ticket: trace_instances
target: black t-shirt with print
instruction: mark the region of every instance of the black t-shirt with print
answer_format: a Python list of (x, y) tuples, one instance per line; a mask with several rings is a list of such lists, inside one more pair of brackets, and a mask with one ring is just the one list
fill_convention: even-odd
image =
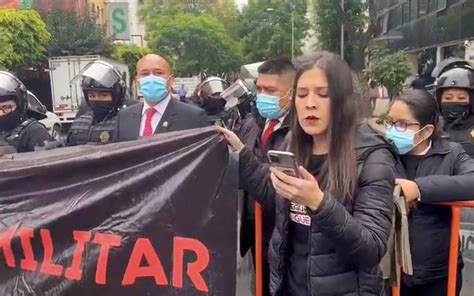
[[(307, 290), (308, 286), (309, 245), (311, 218), (306, 213), (306, 207), (292, 202), (290, 205), (290, 216), (288, 256), (287, 263), (288, 268), (287, 273), (286, 287), (284, 295), (293, 296), (304, 296), (309, 295)], [(323, 164), (326, 159), (327, 155), (312, 155), (310, 161), (308, 171), (317, 178), (319, 175)]]

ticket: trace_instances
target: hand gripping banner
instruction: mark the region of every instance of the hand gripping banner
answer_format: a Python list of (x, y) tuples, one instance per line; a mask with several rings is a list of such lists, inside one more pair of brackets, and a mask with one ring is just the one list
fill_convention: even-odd
[(235, 295), (236, 283), (237, 209), (237, 165), (230, 160), (227, 146), (213, 128), (160, 135), (132, 142), (95, 146), (75, 147), (0, 157), (0, 295), (224, 295)]

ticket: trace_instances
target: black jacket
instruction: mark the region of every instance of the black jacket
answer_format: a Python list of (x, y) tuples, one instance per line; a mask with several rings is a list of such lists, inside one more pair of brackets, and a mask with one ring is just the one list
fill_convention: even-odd
[[(435, 204), (440, 202), (469, 200), (473, 198), (474, 186), (474, 160), (469, 157), (460, 144), (441, 140), (433, 140), (431, 148), (418, 165), (415, 181), (419, 188), (421, 195), (421, 202), (416, 209), (410, 210), (409, 221), (410, 240), (414, 272), (413, 277), (405, 277), (406, 285), (422, 285), (436, 279), (447, 277), (448, 273), (449, 244), (450, 236), (451, 211), (449, 207)], [(460, 260), (460, 268), (463, 262)]]
[[(171, 98), (154, 133), (156, 134), (161, 133), (191, 129), (205, 127), (209, 126), (209, 125), (205, 111), (197, 107), (178, 101), (177, 99)], [(143, 102), (142, 103), (138, 103), (121, 110), (118, 115), (113, 138), (115, 142), (119, 142), (137, 140), (140, 136), (140, 128), (142, 116)]]
[[(356, 150), (361, 169), (357, 194), (353, 200), (341, 203), (338, 198), (329, 192), (325, 192), (323, 201), (316, 213), (312, 217), (309, 251), (308, 265), (302, 268), (308, 268), (308, 294), (313, 295), (380, 295), (383, 284), (382, 275), (378, 265), (385, 253), (391, 226), (391, 217), (393, 209), (392, 197), (394, 188), (395, 164), (392, 146), (382, 137), (365, 125), (361, 125), (356, 138)], [(289, 210), (288, 201), (276, 196), (266, 168), (258, 163), (250, 151), (244, 149), (241, 153), (241, 186), (249, 191), (266, 207), (276, 209), (276, 228), (272, 236), (269, 254), (271, 269), (270, 287), (274, 295), (284, 295), (283, 286), (287, 272), (285, 262), (288, 242)]]
[[(472, 116), (457, 126), (455, 126), (448, 124), (444, 125), (444, 132), (442, 136), (443, 139), (447, 140), (461, 144), (466, 152), (472, 157), (474, 157), (474, 116)], [(441, 119), (442, 124), (443, 123), (444, 119)]]
[(0, 139), (6, 142), (15, 148), (16, 152), (20, 153), (25, 152), (33, 152), (37, 148), (44, 147), (47, 143), (53, 141), (46, 127), (41, 123), (33, 119), (28, 119), (12, 131), (7, 133), (0, 134)]
[[(290, 129), (290, 116), (287, 116), (279, 129), (272, 134), (267, 141), (266, 149), (263, 149), (261, 141), (265, 123), (265, 120), (257, 115), (256, 110), (245, 117), (238, 135), (247, 148), (255, 155), (260, 162), (266, 162), (266, 152), (269, 150), (277, 150), (281, 148)], [(240, 241), (240, 251), (242, 256), (245, 256), (249, 249), (255, 245), (255, 221), (254, 217), (255, 213), (255, 202), (253, 198), (250, 198), (248, 192), (244, 192), (244, 204), (241, 222)], [(275, 214), (274, 209), (270, 209), (262, 208), (262, 232), (263, 248), (265, 259), (269, 243), (275, 224)]]

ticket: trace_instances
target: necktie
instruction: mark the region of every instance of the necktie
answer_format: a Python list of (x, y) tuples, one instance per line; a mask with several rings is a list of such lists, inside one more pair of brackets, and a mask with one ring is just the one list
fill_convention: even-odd
[(145, 137), (152, 136), (153, 134), (152, 119), (157, 110), (153, 108), (149, 108), (146, 110), (145, 127), (144, 125), (143, 136)]
[(267, 142), (271, 135), (275, 130), (276, 125), (280, 122), (279, 121), (275, 119), (271, 119), (273, 120), (270, 120), (268, 126), (264, 132), (262, 136), (262, 148), (265, 149), (266, 149)]

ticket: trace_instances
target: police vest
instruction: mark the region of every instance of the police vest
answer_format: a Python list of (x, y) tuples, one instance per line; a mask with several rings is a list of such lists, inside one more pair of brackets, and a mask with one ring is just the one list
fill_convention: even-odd
[(88, 143), (105, 144), (111, 142), (113, 137), (117, 116), (115, 116), (104, 121), (93, 124), (93, 112), (88, 112), (75, 120), (71, 127), (69, 131), (67, 140), (68, 146), (90, 144)]
[(474, 157), (474, 128), (470, 127), (463, 130), (458, 130), (448, 129), (444, 131), (441, 135), (443, 139), (447, 140), (461, 144), (466, 152), (472, 157)]
[(20, 124), (14, 129), (13, 130), (6, 133), (0, 134), (0, 139), (2, 142), (6, 142), (8, 145), (14, 147), (16, 151), (23, 151), (24, 146), (28, 144), (24, 142), (24, 138), (27, 133), (28, 128), (33, 124), (35, 123), (40, 124), (44, 126), (43, 124), (34, 119), (27, 119)]

